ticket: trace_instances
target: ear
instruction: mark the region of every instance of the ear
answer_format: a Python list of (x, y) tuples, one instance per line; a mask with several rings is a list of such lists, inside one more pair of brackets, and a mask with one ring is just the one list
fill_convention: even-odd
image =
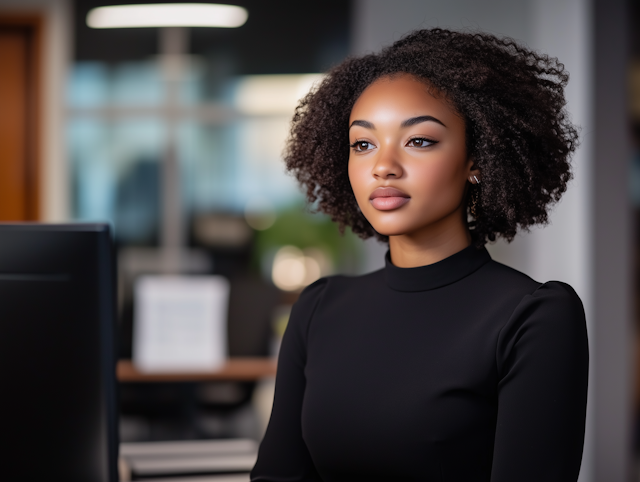
[(471, 184), (478, 184), (482, 181), (481, 171), (473, 159), (469, 159), (469, 169), (467, 174), (467, 178)]

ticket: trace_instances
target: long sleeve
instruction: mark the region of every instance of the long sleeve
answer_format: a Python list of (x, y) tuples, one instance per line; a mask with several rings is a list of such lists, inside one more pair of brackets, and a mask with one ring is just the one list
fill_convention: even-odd
[(584, 313), (580, 300), (571, 287), (559, 282), (550, 282), (543, 285), (532, 294), (524, 297), (500, 333), (496, 353), (499, 376), (497, 421), (491, 482), (557, 482), (576, 482), (579, 473), (583, 446), (588, 374), (588, 346)]
[(326, 287), (326, 279), (321, 279), (305, 289), (292, 310), (289, 323), (284, 335), (279, 355), (274, 402), (271, 416), (265, 436), (260, 446), (257, 462), (251, 474), (251, 481), (275, 482), (321, 481), (302, 437), (301, 415), (306, 383), (304, 370), (306, 361), (306, 339), (309, 323)]

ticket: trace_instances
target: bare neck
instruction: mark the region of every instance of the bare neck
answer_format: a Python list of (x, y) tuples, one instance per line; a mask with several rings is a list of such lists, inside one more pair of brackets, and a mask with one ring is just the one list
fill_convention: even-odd
[(446, 220), (426, 227), (414, 233), (388, 237), (392, 263), (397, 267), (408, 268), (428, 265), (438, 262), (462, 250), (471, 244), (471, 235), (466, 225), (460, 216), (457, 221)]

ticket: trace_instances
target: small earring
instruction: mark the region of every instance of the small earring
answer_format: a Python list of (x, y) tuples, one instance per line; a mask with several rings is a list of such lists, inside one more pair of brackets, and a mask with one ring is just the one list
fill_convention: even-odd
[(469, 177), (470, 182), (473, 183), (473, 180), (475, 180), (475, 184), (480, 184), (480, 180), (474, 175)]

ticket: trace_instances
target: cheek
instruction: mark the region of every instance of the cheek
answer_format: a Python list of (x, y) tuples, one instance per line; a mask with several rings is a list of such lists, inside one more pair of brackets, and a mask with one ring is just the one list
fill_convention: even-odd
[(412, 177), (424, 188), (419, 191), (422, 193), (421, 197), (430, 203), (441, 204), (445, 204), (458, 203), (463, 194), (465, 183), (464, 174), (461, 167), (462, 163), (452, 162), (451, 157), (438, 162), (425, 163), (416, 167)]
[(360, 198), (363, 194), (366, 183), (366, 173), (364, 169), (363, 163), (353, 162), (350, 160), (348, 164), (348, 174), (350, 183), (355, 196), (359, 203)]

